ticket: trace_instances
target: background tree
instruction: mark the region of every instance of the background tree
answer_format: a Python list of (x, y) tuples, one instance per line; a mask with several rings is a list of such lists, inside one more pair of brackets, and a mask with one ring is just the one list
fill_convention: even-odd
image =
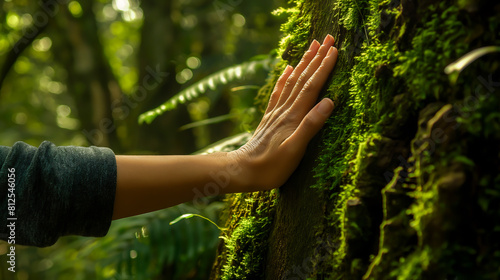
[[(175, 94), (214, 72), (245, 62), (257, 55), (268, 55), (278, 43), (280, 36), (279, 25), (285, 18), (271, 15), (271, 11), (283, 5), (285, 1), (228, 1), (194, 0), (154, 1), (117, 0), (64, 1), (60, 0), (20, 1), (0, 1), (0, 145), (12, 146), (18, 140), (37, 146), (46, 139), (58, 145), (108, 146), (118, 154), (190, 154), (224, 138), (246, 131), (257, 111), (251, 111), (258, 88), (264, 84), (267, 73), (264, 69), (241, 77), (237, 83), (217, 84), (215, 90), (208, 89), (197, 99), (157, 118), (149, 125), (137, 123), (139, 115), (160, 105)], [(6, 268), (7, 243), (0, 242), (0, 279), (173, 279), (206, 279), (212, 265), (220, 231), (206, 221), (193, 219), (170, 226), (169, 222), (187, 212), (199, 213), (216, 221), (223, 203), (217, 197), (201, 208), (188, 204), (157, 212), (115, 222), (106, 237), (99, 239), (76, 237), (63, 238), (54, 246), (42, 249), (17, 247), (17, 273), (12, 275)], [(197, 122), (211, 118), (210, 124)]]
[[(284, 61), (276, 67), (269, 84), (273, 85), (286, 64), (296, 65), (312, 39), (320, 39), (329, 33), (335, 36), (339, 53), (339, 60), (324, 93), (336, 102), (336, 110), (325, 128), (311, 144), (301, 165), (288, 182), (277, 191), (234, 195), (228, 198), (230, 205), (226, 213), (228, 231), (223, 233), (226, 239), (220, 244), (216, 263), (212, 275), (212, 279), (500, 279), (500, 273), (500, 152), (499, 86), (500, 5), (493, 1), (463, 1), (295, 0), (293, 8), (288, 9), (289, 19), (283, 26), (285, 33), (279, 52)], [(266, 103), (270, 90), (261, 90), (262, 105)]]

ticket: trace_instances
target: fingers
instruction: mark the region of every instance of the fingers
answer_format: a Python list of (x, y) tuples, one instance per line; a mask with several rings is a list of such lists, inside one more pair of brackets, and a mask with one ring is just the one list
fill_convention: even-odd
[(297, 152), (303, 152), (314, 135), (316, 135), (322, 127), (331, 114), (334, 108), (334, 104), (332, 100), (328, 98), (325, 98), (312, 109), (310, 110), (301, 122), (298, 127), (294, 132), (283, 144), (285, 148), (298, 149), (300, 150)]
[(281, 76), (278, 80), (272, 94), (271, 94), (267, 109), (265, 113), (266, 114), (271, 111), (273, 110), (279, 99), (284, 87), (286, 82), (293, 71), (293, 67), (289, 65), (288, 65)]
[(300, 73), (297, 73), (299, 76), (291, 93), (289, 97), (287, 102), (291, 105), (295, 100), (306, 84), (322, 64), (326, 56), (330, 53), (331, 49), (335, 42), (334, 38), (328, 34), (324, 40), (323, 45), (319, 49), (316, 55), (312, 61), (309, 64), (305, 70)]
[(315, 39), (311, 44), (309, 49), (304, 55), (302, 59), (297, 66), (290, 77), (287, 80), (284, 87), (278, 102), (277, 106), (281, 106), (287, 101), (295, 86), (298, 79), (301, 74), (315, 57), (317, 53), (320, 48), (320, 43)]
[[(294, 134), (298, 130), (297, 126), (303, 126), (303, 122), (309, 123), (312, 120), (317, 120), (316, 114), (309, 111), (317, 99), (320, 91), (330, 74), (336, 62), (338, 53), (336, 48), (333, 47), (334, 39), (331, 35), (327, 35), (322, 46), (315, 39), (311, 44), (311, 46), (295, 69), (289, 65), (279, 79), (272, 94), (266, 111), (264, 117), (256, 130), (256, 134), (279, 120), (293, 120), (290, 134)], [(308, 130), (304, 128), (300, 130), (298, 138), (300, 138), (303, 132)], [(309, 129), (318, 127), (318, 131), (322, 126), (313, 125)], [(307, 119), (304, 117), (308, 114)]]
[(326, 56), (322, 61), (321, 64), (303, 86), (300, 90), (297, 97), (293, 101), (292, 110), (296, 111), (299, 116), (304, 116), (309, 110), (317, 100), (319, 93), (327, 80), (336, 63), (338, 55), (337, 49), (331, 46)]

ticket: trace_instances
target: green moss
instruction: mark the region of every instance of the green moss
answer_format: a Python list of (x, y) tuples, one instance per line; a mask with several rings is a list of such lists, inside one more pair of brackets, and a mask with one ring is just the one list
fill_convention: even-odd
[[(500, 221), (500, 191), (499, 158), (500, 124), (498, 82), (487, 76), (500, 68), (499, 60), (483, 60), (472, 64), (462, 72), (455, 84), (450, 83), (444, 68), (472, 49), (486, 45), (500, 45), (500, 20), (494, 12), (489, 12), (486, 4), (472, 1), (432, 1), (424, 8), (414, 1), (368, 0), (336, 0), (332, 11), (325, 10), (314, 1), (296, 0), (294, 8), (288, 9), (289, 20), (283, 27), (285, 35), (278, 50), (284, 61), (277, 66), (259, 97), (260, 104), (265, 104), (278, 77), (286, 64), (296, 64), (310, 41), (312, 34), (330, 32), (339, 39), (339, 57), (335, 71), (327, 87), (327, 95), (335, 101), (336, 109), (321, 134), (323, 139), (314, 172), (317, 182), (312, 188), (321, 193), (325, 208), (324, 223), (316, 227), (318, 237), (327, 233), (334, 237), (335, 248), (328, 260), (318, 263), (309, 274), (328, 279), (497, 279), (500, 274), (500, 226), (487, 221)], [(258, 258), (261, 242), (271, 225), (255, 222), (265, 214), (234, 204), (241, 219), (233, 219), (229, 224), (235, 226), (227, 260), (243, 265), (234, 268), (226, 267), (227, 274), (241, 276), (256, 263), (246, 261), (257, 257), (260, 269), (264, 260)], [(275, 209), (265, 195), (253, 197), (265, 209)], [(242, 252), (237, 252), (238, 244), (248, 244), (260, 232), (256, 247), (248, 245)], [(332, 30), (324, 30), (331, 13), (336, 17)], [(468, 12), (476, 8), (482, 12)], [(325, 26), (314, 26), (321, 21)]]
[(268, 238), (275, 206), (277, 193), (275, 190), (270, 192), (260, 193), (236, 194), (229, 197), (230, 207), (228, 214), (227, 221), (228, 231), (223, 235), (224, 245), (224, 253), (218, 257), (222, 259), (219, 275), (220, 279), (228, 280), (231, 279), (262, 279), (264, 272), (266, 257), (262, 252), (266, 251), (268, 247)]
[(262, 278), (263, 274), (261, 265), (263, 256), (262, 258), (261, 251), (267, 247), (263, 241), (261, 236), (266, 234), (266, 227), (268, 227), (268, 221), (264, 219), (259, 220), (255, 217), (251, 216), (240, 220), (237, 227), (233, 231), (231, 237), (226, 242), (226, 247), (228, 252), (227, 263), (223, 269), (223, 274), (221, 278), (224, 280), (235, 279), (257, 279)]
[(293, 2), (295, 6), (287, 9), (280, 9), (274, 12), (276, 14), (280, 14), (287, 13), (289, 16), (287, 22), (282, 25), (281, 30), (285, 35), (280, 41), (280, 45), (277, 53), (286, 60), (292, 60), (289, 64), (296, 64), (300, 58), (303, 51), (307, 47), (310, 35), (311, 27), (311, 15), (305, 9), (304, 0), (294, 0)]

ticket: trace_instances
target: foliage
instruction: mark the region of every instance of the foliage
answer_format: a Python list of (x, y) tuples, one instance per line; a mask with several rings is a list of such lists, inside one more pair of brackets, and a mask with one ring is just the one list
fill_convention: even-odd
[[(196, 212), (215, 220), (224, 204), (216, 202), (203, 209), (197, 209), (192, 206), (185, 204), (152, 213), (115, 221), (105, 237), (98, 239), (79, 237), (72, 237), (58, 242), (57, 246), (64, 248), (43, 256), (42, 260), (31, 260), (39, 264), (35, 266), (36, 270), (31, 271), (29, 275), (34, 278), (71, 279), (75, 277), (79, 279), (155, 279), (159, 278), (178, 279), (206, 279), (211, 267), (220, 232), (218, 228), (201, 219), (183, 221), (173, 225), (168, 224), (178, 216), (187, 212)], [(34, 248), (23, 250), (24, 254), (33, 254)]]
[[(198, 210), (186, 205), (176, 206), (153, 214), (138, 217), (112, 228), (111, 236), (123, 236), (123, 238), (104, 238), (95, 245), (106, 254), (107, 260), (100, 262), (103, 272), (107, 269), (114, 269), (117, 275), (107, 275), (106, 279), (111, 276), (120, 279), (151, 279), (160, 275), (173, 279), (179, 279), (189, 277), (193, 279), (206, 279), (210, 270), (214, 256), (214, 251), (218, 242), (217, 236), (221, 233), (218, 228), (200, 219), (188, 220), (171, 225), (170, 223), (179, 214)], [(217, 215), (223, 204), (219, 203), (212, 203), (207, 208), (203, 209), (198, 213), (216, 220)], [(132, 235), (133, 224), (142, 226), (140, 232)]]
[[(252, 61), (248, 59), (260, 53), (269, 53), (278, 41), (280, 17), (271, 16), (270, 11), (285, 3), (281, 1), (233, 1), (230, 6), (216, 6), (213, 1), (205, 0), (182, 1), (93, 0), (89, 1), (71, 1), (48, 9), (39, 4), (46, 1), (0, 1), (0, 62), (4, 71), (10, 57), (14, 62), (0, 88), (0, 145), (12, 145), (18, 140), (37, 146), (46, 139), (60, 145), (94, 145), (111, 147), (116, 154), (189, 154), (195, 151), (206, 152), (236, 149), (249, 138), (248, 124), (252, 122), (255, 92), (267, 74), (257, 70), (270, 66), (274, 59), (269, 56)], [(155, 275), (160, 278), (204, 279), (214, 257), (218, 231), (203, 221), (189, 220), (168, 227), (168, 222), (187, 211), (196, 211), (187, 206), (181, 206), (168, 211), (114, 222), (107, 236), (101, 239), (65, 237), (52, 247), (40, 249), (18, 247), (18, 279), (85, 279), (138, 278), (149, 279)], [(203, 96), (148, 126), (138, 126), (137, 119), (141, 112), (157, 107), (182, 87), (232, 65), (240, 65), (242, 72), (255, 74), (242, 77), (247, 87), (238, 87), (234, 93), (227, 87), (218, 87), (217, 92)], [(221, 205), (217, 201), (206, 209), (196, 209), (216, 221), (215, 209)], [(22, 52), (15, 52), (16, 43), (34, 39)], [(133, 235), (142, 228), (150, 231), (147, 238)], [(6, 244), (2, 242), (0, 246), (0, 259), (4, 261)], [(162, 80), (150, 79), (152, 70), (160, 73)], [(40, 28), (39, 21), (48, 18), (45, 28)], [(194, 237), (183, 248), (178, 246)], [(34, 38), (30, 38), (35, 28), (38, 32)], [(215, 78), (214, 85), (223, 81)], [(111, 120), (110, 127), (102, 126)], [(215, 119), (222, 115), (228, 118)]]

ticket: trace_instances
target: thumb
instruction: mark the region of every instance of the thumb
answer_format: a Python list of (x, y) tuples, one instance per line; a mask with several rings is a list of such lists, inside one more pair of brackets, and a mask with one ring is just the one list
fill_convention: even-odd
[(310, 110), (301, 122), (298, 127), (289, 139), (291, 144), (294, 146), (297, 146), (305, 148), (311, 139), (317, 134), (331, 114), (334, 108), (334, 103), (330, 98), (325, 98), (314, 107), (314, 108)]

